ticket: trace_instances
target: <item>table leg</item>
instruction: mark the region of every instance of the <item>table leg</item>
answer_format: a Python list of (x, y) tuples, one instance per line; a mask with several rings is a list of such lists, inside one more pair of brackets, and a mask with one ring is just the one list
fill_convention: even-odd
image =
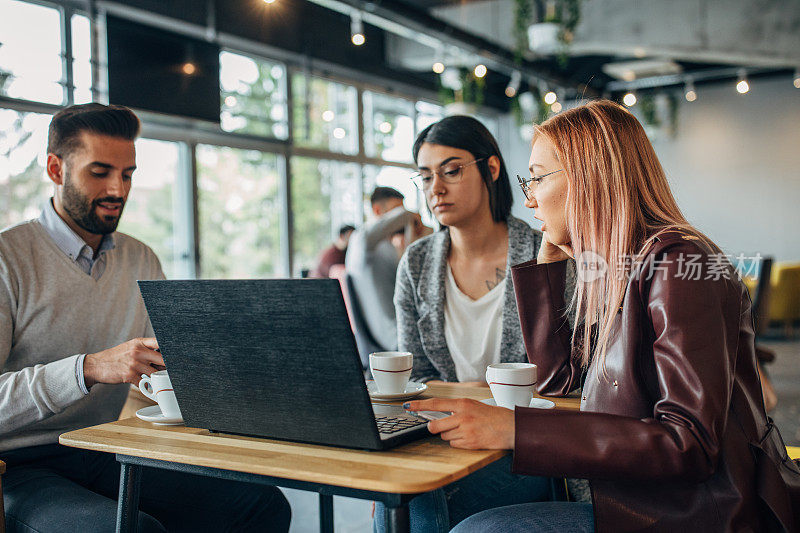
[(398, 507), (386, 507), (386, 524), (385, 524), (387, 533), (407, 533), (410, 531), (409, 527), (409, 508), (407, 503)]
[(120, 483), (117, 516), (116, 532), (136, 532), (138, 528), (138, 514), (140, 487), (141, 466), (121, 462)]
[(320, 533), (334, 533), (333, 495), (325, 494), (320, 493), (319, 498)]

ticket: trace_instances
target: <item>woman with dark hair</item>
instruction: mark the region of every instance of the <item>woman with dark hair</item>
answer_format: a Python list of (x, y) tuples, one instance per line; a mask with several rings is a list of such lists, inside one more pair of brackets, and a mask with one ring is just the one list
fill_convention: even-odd
[[(398, 327), (398, 350), (411, 352), (414, 357), (412, 379), (420, 381), (436, 380), (467, 383), (483, 382), (487, 365), (499, 362), (525, 362), (526, 358), (509, 267), (536, 257), (542, 235), (511, 215), (512, 193), (506, 166), (495, 139), (478, 120), (465, 116), (450, 116), (420, 132), (412, 152), (420, 172), (413, 178), (424, 194), (429, 208), (444, 229), (409, 246), (399, 264), (394, 298)], [(410, 505), (412, 531), (445, 531), (471, 514), (496, 506), (549, 499), (550, 479), (517, 476), (510, 473), (510, 459), (504, 459), (443, 489), (414, 498)], [(381, 526), (383, 509), (379, 504), (376, 514), (376, 525)]]

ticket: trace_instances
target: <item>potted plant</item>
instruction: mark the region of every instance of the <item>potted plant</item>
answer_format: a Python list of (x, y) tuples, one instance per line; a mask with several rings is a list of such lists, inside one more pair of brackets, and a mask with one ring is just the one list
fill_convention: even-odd
[[(531, 24), (527, 27), (528, 46), (530, 50), (540, 55), (550, 55), (563, 51), (571, 42), (574, 36), (574, 31), (580, 18), (580, 6), (581, 0), (535, 0), (540, 14), (538, 22)], [(530, 9), (526, 9), (523, 4), (529, 4), (532, 0), (516, 0), (517, 4), (515, 11), (516, 15), (530, 16)], [(522, 24), (522, 20), (517, 20), (516, 24)]]

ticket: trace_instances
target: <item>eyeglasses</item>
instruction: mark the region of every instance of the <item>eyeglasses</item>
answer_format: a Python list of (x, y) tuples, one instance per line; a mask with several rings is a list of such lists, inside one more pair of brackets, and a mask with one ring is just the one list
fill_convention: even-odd
[(526, 198), (526, 199), (530, 200), (533, 192), (540, 182), (544, 178), (553, 174), (564, 171), (560, 169), (541, 175), (537, 176), (533, 176), (529, 179), (525, 179), (517, 174), (517, 178), (521, 188)]
[(463, 174), (463, 169), (468, 166), (482, 161), (487, 158), (481, 158), (468, 163), (449, 163), (435, 170), (423, 170), (411, 176), (412, 180), (419, 189), (426, 191), (431, 187), (434, 175), (446, 183), (454, 184), (461, 181)]

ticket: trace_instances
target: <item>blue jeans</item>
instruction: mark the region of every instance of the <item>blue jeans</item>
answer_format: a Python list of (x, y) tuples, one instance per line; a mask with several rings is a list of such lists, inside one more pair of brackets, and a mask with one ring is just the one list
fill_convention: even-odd
[(451, 532), (453, 533), (560, 533), (568, 531), (572, 533), (589, 533), (594, 532), (594, 521), (592, 503), (554, 502), (541, 502), (506, 506), (488, 510), (474, 515), (461, 522)]
[[(505, 505), (549, 500), (551, 496), (551, 487), (550, 478), (515, 475), (510, 472), (512, 459), (509, 455), (443, 488), (417, 496), (409, 502), (410, 522), (411, 533), (446, 533), (454, 526), (469, 516), (484, 510)], [(374, 524), (374, 532), (385, 533), (385, 506), (381, 503), (376, 502)]]
[[(120, 468), (113, 455), (52, 445), (45, 445), (0, 453), (7, 466), (2, 482), (8, 533), (23, 532), (60, 532), (115, 531)], [(140, 509), (138, 519), (140, 532), (163, 531), (288, 531), (292, 512), (287, 501), (278, 488), (144, 467), (141, 476)]]

